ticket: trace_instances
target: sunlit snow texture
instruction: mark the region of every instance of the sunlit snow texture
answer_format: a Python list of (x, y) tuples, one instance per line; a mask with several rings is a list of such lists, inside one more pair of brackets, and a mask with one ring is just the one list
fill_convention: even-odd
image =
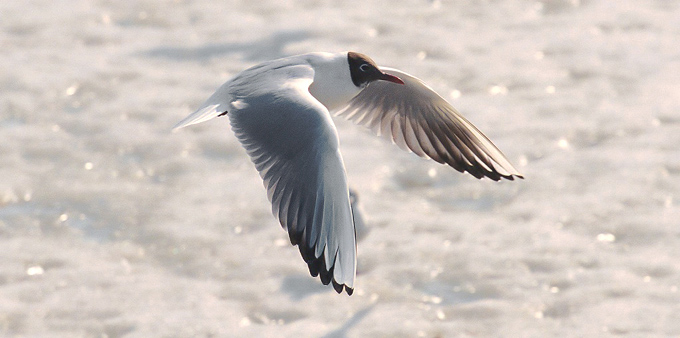
[[(0, 337), (679, 337), (680, 329), (680, 2), (671, 0), (629, 1), (596, 0), (390, 1), (228, 1), (0, 0)], [(306, 266), (273, 216), (260, 178), (223, 118), (171, 132), (172, 126), (196, 108), (224, 81), (247, 67), (268, 59), (314, 51), (345, 51), (366, 52), (379, 64), (401, 69), (426, 81), (491, 138), (527, 179), (501, 182), (477, 179), (406, 152), (350, 122), (336, 119), (350, 185), (357, 192), (365, 220), (358, 244), (358, 272), (354, 296), (339, 295), (310, 276)]]

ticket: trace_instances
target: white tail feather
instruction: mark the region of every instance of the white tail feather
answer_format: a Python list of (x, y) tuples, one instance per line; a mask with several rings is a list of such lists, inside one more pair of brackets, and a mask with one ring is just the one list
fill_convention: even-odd
[(172, 130), (175, 131), (181, 128), (191, 125), (207, 121), (212, 119), (218, 116), (224, 112), (216, 110), (221, 105), (217, 104), (213, 104), (204, 107), (196, 111), (185, 118), (175, 125)]
[(219, 116), (230, 109), (229, 105), (232, 100), (229, 94), (229, 88), (231, 81), (227, 81), (212, 94), (199, 109), (182, 120), (173, 127), (173, 132), (181, 128), (191, 125), (207, 121)]

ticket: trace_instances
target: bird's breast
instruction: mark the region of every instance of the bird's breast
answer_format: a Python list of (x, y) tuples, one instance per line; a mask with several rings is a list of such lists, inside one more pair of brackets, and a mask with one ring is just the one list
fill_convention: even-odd
[(316, 78), (309, 87), (309, 92), (330, 111), (333, 111), (343, 107), (355, 96), (363, 89), (354, 85), (351, 81), (347, 81), (336, 79), (336, 81), (320, 79)]

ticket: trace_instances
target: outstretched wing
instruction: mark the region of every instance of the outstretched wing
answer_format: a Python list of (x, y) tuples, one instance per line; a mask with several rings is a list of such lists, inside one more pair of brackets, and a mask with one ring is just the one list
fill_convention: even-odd
[(348, 105), (335, 114), (348, 118), (358, 124), (367, 126), (377, 134), (388, 138), (404, 149), (409, 149), (421, 157), (428, 157), (440, 163), (445, 163), (461, 172), (468, 172), (477, 178), (488, 177), (493, 180), (523, 178), (497, 147), (480, 131), (445, 100), (420, 80), (406, 73), (390, 68), (380, 68), (386, 73), (394, 75), (403, 80), (404, 85), (383, 81), (372, 82), (366, 88), (350, 101)]
[(281, 87), (279, 91), (241, 98), (240, 108), (229, 112), (230, 123), (237, 137), (246, 150), (264, 181), (274, 214), (288, 232), (292, 244), (297, 245), (313, 277), (319, 275), (324, 284), (332, 283), (338, 293), (345, 289), (349, 295), (353, 292), (356, 267), (356, 245), (355, 232), (344, 166), (338, 148), (337, 133), (326, 108), (310, 95), (307, 89), (312, 78)]

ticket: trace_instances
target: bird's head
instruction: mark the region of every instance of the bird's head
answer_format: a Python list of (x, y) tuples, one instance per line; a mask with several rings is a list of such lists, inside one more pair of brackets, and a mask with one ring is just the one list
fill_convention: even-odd
[(405, 84), (400, 78), (383, 72), (379, 68), (371, 58), (363, 54), (354, 52), (348, 52), (347, 54), (349, 65), (351, 78), (354, 84), (358, 87), (363, 88), (373, 81), (382, 80), (400, 84)]

